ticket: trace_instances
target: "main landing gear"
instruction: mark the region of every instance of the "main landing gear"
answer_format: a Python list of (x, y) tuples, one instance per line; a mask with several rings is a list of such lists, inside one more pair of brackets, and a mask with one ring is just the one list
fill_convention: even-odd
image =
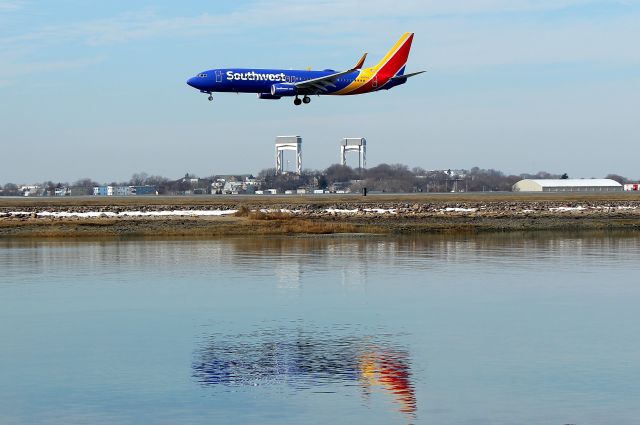
[(296, 97), (294, 100), (294, 104), (297, 105), (299, 105), (304, 102), (306, 104), (310, 103), (311, 99), (307, 96), (305, 95), (302, 100), (297, 96)]

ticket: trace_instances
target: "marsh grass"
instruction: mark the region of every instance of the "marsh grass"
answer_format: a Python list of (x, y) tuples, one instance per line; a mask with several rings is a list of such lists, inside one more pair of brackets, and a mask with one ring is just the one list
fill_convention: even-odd
[(308, 219), (297, 217), (293, 213), (276, 211), (272, 212), (254, 211), (245, 209), (237, 211), (236, 216), (246, 217), (250, 223), (256, 225), (256, 232), (262, 234), (321, 234), (344, 233), (389, 233), (380, 227), (370, 225), (356, 224), (351, 223)]
[(290, 213), (275, 212), (265, 213), (257, 211), (241, 212), (240, 217), (218, 217), (210, 219), (189, 218), (185, 219), (149, 219), (143, 218), (121, 219), (56, 219), (42, 218), (25, 220), (13, 219), (0, 219), (0, 237), (41, 237), (48, 238), (89, 237), (125, 237), (136, 236), (153, 237), (190, 236), (199, 237), (235, 235), (283, 235), (306, 234), (369, 233), (381, 234), (390, 233), (389, 229), (364, 223), (353, 223), (297, 218)]
[(275, 211), (271, 212), (265, 212), (258, 210), (252, 210), (245, 206), (241, 206), (234, 215), (236, 217), (245, 217), (251, 220), (265, 221), (284, 220), (289, 220), (294, 219), (294, 215), (291, 213)]

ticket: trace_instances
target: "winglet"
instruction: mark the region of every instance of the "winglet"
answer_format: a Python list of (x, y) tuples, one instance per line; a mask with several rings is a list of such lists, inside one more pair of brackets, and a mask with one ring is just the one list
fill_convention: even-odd
[(361, 69), (364, 64), (367, 54), (368, 53), (364, 53), (364, 54), (359, 61), (355, 66), (355, 67), (352, 69), (357, 70)]

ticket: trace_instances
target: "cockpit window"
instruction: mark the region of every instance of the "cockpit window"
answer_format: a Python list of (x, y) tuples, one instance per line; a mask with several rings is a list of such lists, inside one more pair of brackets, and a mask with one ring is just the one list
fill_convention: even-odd
[(206, 78), (207, 76), (207, 74), (205, 73), (200, 73), (202, 74), (198, 74), (198, 77), (202, 78)]

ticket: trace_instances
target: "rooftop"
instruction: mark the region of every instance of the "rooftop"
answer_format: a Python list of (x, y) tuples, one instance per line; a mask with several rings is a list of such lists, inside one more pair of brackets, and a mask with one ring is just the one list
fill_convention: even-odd
[(569, 186), (574, 187), (613, 187), (622, 187), (622, 185), (616, 181), (611, 179), (526, 179), (525, 181), (529, 181), (534, 182), (544, 187), (565, 187)]

